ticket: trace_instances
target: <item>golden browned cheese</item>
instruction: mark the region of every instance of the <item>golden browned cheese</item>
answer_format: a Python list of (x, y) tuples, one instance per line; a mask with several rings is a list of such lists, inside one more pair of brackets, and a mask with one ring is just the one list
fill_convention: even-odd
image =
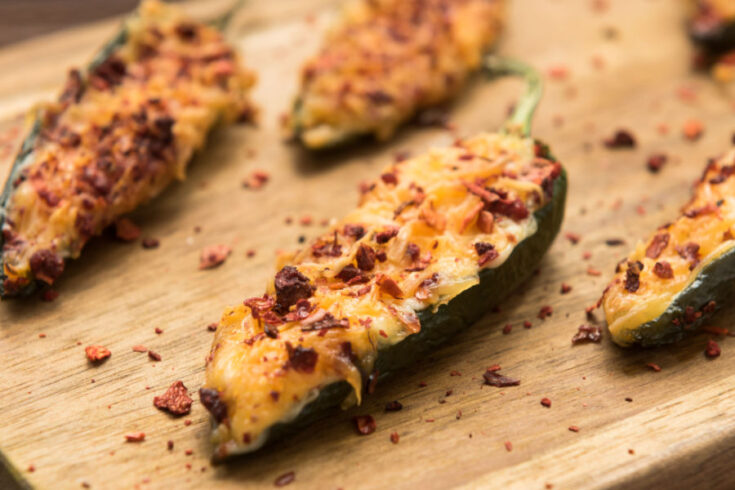
[(479, 69), (484, 52), (496, 41), (501, 25), (504, 0), (360, 0), (349, 5), (340, 22), (327, 36), (319, 53), (306, 62), (302, 70), (300, 91), (289, 121), (289, 128), (307, 147), (318, 148), (338, 143), (355, 135), (372, 133), (380, 139), (388, 139), (400, 124), (413, 116), (419, 109), (445, 101), (461, 87), (470, 73)]
[(536, 232), (537, 224), (533, 213), (549, 202), (553, 180), (560, 175), (561, 165), (537, 156), (534, 140), (506, 134), (483, 134), (449, 148), (437, 149), (386, 168), (380, 179), (364, 187), (359, 206), (306, 248), (281, 258), (275, 280), (269, 284), (265, 295), (226, 310), (219, 324), (208, 361), (202, 399), (219, 423), (212, 434), (218, 457), (254, 450), (263, 444), (273, 423), (290, 421), (328, 384), (345, 380), (355, 389), (346, 404), (359, 402), (365, 373), (370, 373), (379, 350), (395, 344), (422, 329), (416, 313), (429, 307), (432, 312), (479, 282), (479, 270), (501, 266), (520, 241)]
[(695, 280), (702, 268), (735, 247), (734, 229), (735, 219), (735, 149), (707, 167), (706, 172), (696, 186), (693, 198), (682, 210), (682, 215), (674, 222), (660, 227), (650, 239), (640, 243), (626, 261), (619, 266), (616, 275), (604, 293), (602, 301), (608, 326), (614, 341), (622, 345), (628, 345), (634, 342), (633, 332), (641, 325), (658, 318), (667, 308), (676, 296)]
[(87, 74), (72, 69), (60, 100), (44, 107), (41, 113), (41, 128), (29, 162), (12, 184), (14, 188), (5, 210), (3, 260), (5, 293), (11, 294), (36, 278), (51, 284), (63, 270), (63, 259), (76, 258), (87, 241), (120, 216), (155, 196), (174, 179), (184, 179), (186, 165), (194, 152), (204, 145), (207, 133), (218, 122), (246, 118), (253, 112), (247, 94), (254, 83), (254, 75), (240, 66), (238, 56), (214, 28), (189, 20), (176, 9), (155, 1), (145, 1), (136, 16), (126, 21), (126, 42), (102, 63)]
[(690, 30), (694, 37), (703, 45), (702, 54), (704, 61), (710, 68), (710, 72), (715, 80), (726, 83), (735, 81), (735, 0), (689, 0), (691, 11)]

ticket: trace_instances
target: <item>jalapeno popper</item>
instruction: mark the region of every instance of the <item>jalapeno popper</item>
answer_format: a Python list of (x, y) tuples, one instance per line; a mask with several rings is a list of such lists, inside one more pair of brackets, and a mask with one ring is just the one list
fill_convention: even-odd
[[(280, 433), (308, 421), (329, 405), (359, 403), (365, 389), (370, 392), (375, 382), (425, 354), (487, 312), (533, 272), (557, 233), (563, 216), (567, 180), (562, 168), (544, 145), (528, 137), (528, 122), (540, 93), (540, 80), (533, 74), (534, 90), (519, 103), (513, 121), (527, 121), (498, 133), (486, 133), (390, 166), (362, 192), (359, 206), (328, 231), (301, 250), (280, 260), (278, 271), (263, 296), (251, 298), (223, 313), (207, 362), (205, 387), (200, 390), (201, 401), (214, 417), (215, 460), (255, 450)], [(531, 75), (513, 64), (513, 69)]]
[(65, 259), (77, 258), (86, 242), (118, 218), (160, 193), (174, 179), (184, 179), (186, 166), (193, 153), (204, 145), (207, 134), (216, 123), (248, 117), (253, 111), (247, 94), (254, 82), (254, 76), (239, 65), (238, 57), (217, 29), (185, 18), (178, 10), (155, 1), (145, 1), (135, 15), (126, 21), (119, 35), (107, 45), (84, 72), (72, 70), (58, 100), (38, 110), (31, 129), (13, 166), (0, 201), (2, 260), (1, 296), (8, 297), (30, 293), (39, 283), (52, 284), (63, 271)]
[(301, 73), (300, 89), (288, 121), (289, 132), (306, 147), (314, 149), (338, 145), (359, 135), (372, 134), (382, 140), (391, 137), (399, 125), (414, 116), (418, 110), (445, 101), (458, 91), (472, 72), (480, 68), (483, 55), (494, 43), (500, 31), (504, 0), (360, 0), (349, 4), (341, 21), (327, 36), (319, 53), (305, 63)]
[(712, 73), (715, 79), (725, 82), (735, 81), (735, 2), (731, 0), (690, 0), (692, 4), (692, 13), (689, 28), (692, 39), (700, 49), (704, 64), (711, 67)]
[(623, 346), (634, 344), (650, 346), (676, 341), (700, 325), (706, 316), (716, 310), (721, 303), (731, 301), (735, 288), (735, 149), (725, 155), (709, 164), (695, 188), (693, 199), (683, 208), (680, 218), (659, 228), (646, 242), (640, 243), (626, 261), (619, 264), (614, 278), (606, 290), (601, 300), (613, 341)]

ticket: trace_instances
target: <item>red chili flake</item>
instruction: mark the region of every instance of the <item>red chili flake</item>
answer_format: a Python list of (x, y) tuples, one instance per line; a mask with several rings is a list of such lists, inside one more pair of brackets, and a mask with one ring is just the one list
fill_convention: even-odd
[(145, 249), (154, 249), (159, 247), (160, 243), (158, 239), (152, 238), (144, 238), (142, 241), (142, 247)]
[(562, 282), (560, 290), (561, 294), (566, 294), (570, 292), (572, 290), (572, 286), (568, 284)]
[(174, 444), (173, 440), (168, 440), (167, 443), (167, 449), (170, 451), (174, 449)]
[(579, 234), (571, 232), (567, 232), (566, 234), (565, 232), (565, 238), (569, 240), (573, 245), (575, 245), (581, 240), (581, 236)]
[(504, 443), (505, 449), (509, 452), (511, 452), (513, 448), (512, 443), (509, 441), (505, 441)]
[(115, 229), (116, 237), (120, 240), (127, 242), (136, 241), (134, 240), (138, 239), (141, 233), (140, 228), (128, 218), (121, 218), (115, 222)]
[(705, 355), (709, 358), (714, 358), (719, 357), (721, 353), (721, 349), (719, 345), (713, 340), (709, 338), (705, 351)]
[(667, 233), (661, 233), (656, 235), (655, 235), (651, 242), (648, 246), (646, 250), (646, 257), (653, 259), (658, 258), (668, 245), (671, 236)]
[(362, 415), (358, 416), (354, 416), (353, 421), (357, 430), (359, 434), (364, 435), (368, 435), (373, 433), (376, 429), (376, 424), (374, 418), (370, 415)]
[(144, 441), (145, 437), (145, 433), (143, 432), (138, 432), (136, 433), (126, 434), (125, 436), (126, 442), (140, 442)]
[(400, 411), (403, 407), (403, 406), (400, 402), (396, 401), (391, 401), (386, 404), (385, 409), (386, 412), (391, 412)]
[(669, 262), (663, 261), (659, 262), (656, 262), (653, 269), (653, 273), (660, 278), (665, 279), (670, 279), (674, 277), (673, 270)]
[(511, 333), (512, 329), (512, 325), (511, 324), (507, 324), (503, 327), (502, 332), (505, 336), (506, 335)]
[(584, 251), (582, 255), (583, 260), (589, 260), (592, 256), (591, 252), (587, 251)]
[(613, 136), (608, 138), (604, 140), (604, 145), (608, 148), (612, 149), (627, 148), (634, 148), (636, 145), (636, 141), (632, 133), (624, 129), (620, 129), (615, 132)]
[(551, 406), (551, 401), (550, 399), (545, 397), (546, 398), (542, 398), (540, 402), (544, 407), (550, 408)]
[(186, 450), (185, 451), (185, 455), (189, 456), (193, 454), (193, 450), (192, 449), (188, 449)]
[(682, 128), (682, 133), (685, 138), (691, 141), (695, 141), (701, 137), (704, 131), (704, 125), (699, 119), (693, 118), (685, 122)]
[(260, 170), (254, 170), (243, 182), (243, 187), (253, 189), (259, 189), (265, 185), (269, 181), (270, 176), (267, 172)]
[(660, 372), (661, 371), (661, 367), (658, 365), (654, 363), (647, 363), (646, 366), (652, 370), (656, 372)]
[(41, 295), (41, 300), (47, 302), (51, 302), (55, 300), (59, 295), (58, 291), (57, 291), (53, 289), (45, 289)]
[(175, 381), (163, 395), (154, 397), (153, 402), (154, 406), (161, 410), (167, 411), (172, 414), (178, 416), (189, 414), (191, 408), (192, 400), (189, 396), (186, 388), (182, 381)]
[(290, 471), (281, 475), (275, 479), (274, 484), (277, 487), (281, 487), (291, 484), (295, 479), (295, 471)]
[(729, 329), (720, 327), (708, 326), (704, 326), (700, 328), (704, 332), (709, 333), (714, 335), (727, 336), (730, 334)]
[(529, 321), (527, 320), (523, 322), (523, 324), (524, 328), (529, 329), (532, 327), (532, 323)]
[(549, 77), (554, 80), (560, 80), (558, 81), (564, 80), (568, 77), (569, 71), (567, 67), (563, 65), (556, 65), (549, 68), (547, 72)]
[(156, 361), (156, 362), (161, 361), (162, 358), (161, 355), (151, 350), (148, 350), (148, 356), (151, 360)]
[(435, 422), (435, 419), (433, 418), (429, 418), (425, 419), (426, 424), (427, 423), (431, 423)]
[(649, 171), (653, 173), (658, 173), (661, 169), (667, 162), (667, 155), (661, 153), (650, 155), (647, 160), (646, 164)]
[(143, 353), (148, 351), (148, 350), (145, 346), (141, 345), (134, 345), (131, 349), (135, 352)]
[(537, 316), (538, 316), (539, 319), (543, 320), (548, 317), (550, 317), (553, 313), (553, 307), (549, 305), (544, 305), (546, 306), (542, 306)]
[(295, 349), (289, 341), (285, 343), (288, 354), (288, 361), (287, 365), (295, 370), (295, 371), (308, 374), (313, 372), (318, 360), (318, 354), (313, 348), (305, 348), (300, 345), (298, 345)]
[(156, 334), (160, 334), (159, 335), (163, 333), (164, 332), (161, 328), (157, 327), (154, 330)]
[(583, 325), (578, 326), (578, 332), (573, 336), (571, 340), (572, 344), (576, 344), (589, 342), (593, 342), (597, 343), (601, 341), (602, 335), (602, 330), (599, 326)]
[(199, 269), (201, 270), (213, 268), (223, 264), (233, 250), (227, 245), (218, 244), (205, 247), (201, 252)]
[(501, 370), (501, 366), (498, 364), (494, 364), (487, 368), (487, 371), (494, 372), (499, 371)]
[(516, 386), (520, 385), (521, 380), (502, 375), (496, 371), (488, 369), (483, 375), (484, 380), (484, 384), (496, 387), (503, 387)]
[(600, 271), (596, 269), (591, 266), (590, 265), (587, 269), (586, 273), (591, 276), (599, 276), (602, 274), (601, 271)]
[(456, 417), (456, 421), (457, 420), (461, 419), (462, 415), (462, 410), (460, 410), (462, 409), (458, 410), (455, 417)]
[(251, 258), (255, 256), (256, 254), (256, 250), (252, 249), (248, 249), (246, 252), (246, 257)]
[(206, 388), (200, 388), (199, 393), (201, 403), (211, 414), (217, 423), (220, 424), (224, 422), (228, 419), (227, 408), (226, 404), (221, 400), (219, 392), (217, 390)]
[(35, 466), (32, 464), (31, 464), (27, 467), (27, 471), (32, 473), (33, 472), (35, 471)]
[(580, 428), (579, 427), (575, 425), (572, 425), (568, 427), (568, 430), (576, 433), (579, 432)]
[(110, 350), (103, 346), (95, 345), (85, 347), (85, 353), (89, 361), (93, 363), (98, 363), (112, 356)]
[(299, 220), (299, 224), (303, 226), (310, 226), (313, 222), (313, 218), (309, 215), (303, 215)]
[(400, 437), (398, 433), (396, 432), (394, 432), (390, 434), (390, 439), (393, 444), (398, 444)]
[(454, 377), (458, 376), (462, 376), (462, 374), (461, 372), (456, 370), (452, 370), (451, 372), (450, 370), (450, 376)]

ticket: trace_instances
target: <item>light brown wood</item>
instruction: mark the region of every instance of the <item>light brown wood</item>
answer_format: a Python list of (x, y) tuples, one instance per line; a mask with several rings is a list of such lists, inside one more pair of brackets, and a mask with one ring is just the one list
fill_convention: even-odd
[[(134, 214), (145, 235), (161, 239), (161, 247), (151, 251), (105, 237), (94, 240), (58, 283), (59, 298), (51, 304), (34, 299), (0, 303), (0, 357), (5, 365), (0, 380), (0, 451), (30, 484), (43, 488), (78, 488), (85, 481), (95, 488), (270, 488), (278, 475), (295, 470), (294, 488), (543, 488), (547, 482), (559, 488), (733, 487), (735, 343), (722, 339), (723, 355), (712, 362), (703, 356), (704, 334), (663, 349), (623, 351), (604, 339), (603, 344), (571, 347), (570, 339), (584, 319), (584, 307), (595, 302), (619, 259), (643, 236), (676, 214), (708, 157), (725, 151), (735, 128), (733, 96), (690, 70), (691, 50), (683, 29), (683, 5), (665, 0), (614, 2), (601, 14), (586, 0), (513, 0), (500, 52), (524, 58), (544, 71), (561, 64), (571, 70), (567, 81), (550, 81), (533, 129), (565, 164), (571, 181), (565, 230), (583, 235), (576, 246), (560, 235), (537, 275), (505, 305), (401, 377), (383, 385), (357, 409), (334, 413), (308, 430), (257, 454), (217, 467), (209, 466), (208, 417), (197, 400), (190, 416), (176, 420), (153, 408), (152, 398), (180, 378), (193, 393), (203, 382), (203, 361), (212, 338), (205, 325), (218, 319), (225, 306), (262, 292), (277, 249), (296, 247), (299, 235), (314, 236), (321, 227), (283, 224), (286, 217), (335, 218), (356, 201), (356, 184), (372, 176), (400, 150), (416, 152), (453, 141), (455, 132), (408, 128), (388, 145), (366, 144), (330, 155), (310, 156), (280, 141), (277, 116), (289, 106), (300, 61), (315, 49), (336, 1), (281, 2), (251, 2), (233, 33), (240, 48), (261, 77), (255, 96), (263, 111), (260, 128), (233, 127), (215, 133), (208, 148), (191, 165), (189, 178)], [(105, 22), (0, 50), (0, 112), (5, 130), (17, 123), (17, 111), (55, 90), (69, 64), (82, 62), (115, 26)], [(490, 83), (477, 78), (451, 108), (459, 136), (499, 127), (521, 83), (507, 79)], [(200, 248), (217, 242), (231, 245), (235, 252), (222, 267), (207, 272), (197, 270)], [(639, 140), (637, 150), (609, 151), (600, 142), (619, 127), (629, 128)], [(522, 386), (503, 389), (482, 386), (482, 372), (496, 362)], [(269, 171), (273, 179), (259, 192), (241, 189), (240, 180), (257, 168)], [(97, 368), (87, 364), (83, 346), (99, 343), (112, 349), (112, 358)], [(690, 116), (706, 122), (706, 134), (696, 143), (684, 141), (679, 130)], [(367, 437), (357, 436), (349, 417), (364, 413), (374, 414), (379, 430)], [(671, 159), (659, 175), (649, 174), (644, 164), (652, 152), (666, 152)], [(130, 349), (140, 343), (162, 354), (159, 364)], [(124, 443), (124, 434), (144, 430), (147, 440), (138, 444)], [(398, 399), (405, 405), (399, 413), (383, 413), (385, 402)], [(735, 315), (732, 310), (721, 313), (713, 323), (729, 327)], [(697, 99), (687, 102), (677, 95), (682, 87), (694, 87)], [(554, 315), (544, 321), (535, 318), (541, 306), (550, 304)], [(608, 238), (625, 238), (623, 247), (606, 246)], [(603, 271), (601, 278), (586, 274), (588, 265)], [(11, 155), (3, 156), (0, 174), (6, 174)], [(562, 281), (574, 287), (568, 295), (559, 294)], [(651, 361), (663, 367), (657, 374), (645, 366)], [(388, 438), (394, 430), (402, 437), (396, 446)], [(551, 408), (540, 406), (542, 396), (551, 398)], [(500, 333), (504, 324), (514, 325), (510, 335)], [(596, 55), (605, 62), (601, 70), (592, 63)], [(658, 133), (662, 122), (671, 128), (668, 134)]]

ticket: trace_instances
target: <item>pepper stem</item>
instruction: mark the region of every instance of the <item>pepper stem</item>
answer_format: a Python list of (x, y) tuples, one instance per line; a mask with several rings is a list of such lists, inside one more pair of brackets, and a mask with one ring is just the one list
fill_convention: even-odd
[(229, 25), (237, 12), (243, 7), (247, 0), (237, 0), (229, 9), (222, 14), (209, 21), (209, 24), (219, 30), (222, 31), (226, 30)]
[(543, 83), (540, 74), (532, 67), (518, 60), (493, 56), (487, 56), (484, 61), (484, 68), (489, 76), (513, 75), (522, 77), (526, 83), (525, 91), (518, 101), (512, 113), (503, 126), (503, 132), (519, 133), (523, 136), (530, 136), (532, 119), (543, 92)]

